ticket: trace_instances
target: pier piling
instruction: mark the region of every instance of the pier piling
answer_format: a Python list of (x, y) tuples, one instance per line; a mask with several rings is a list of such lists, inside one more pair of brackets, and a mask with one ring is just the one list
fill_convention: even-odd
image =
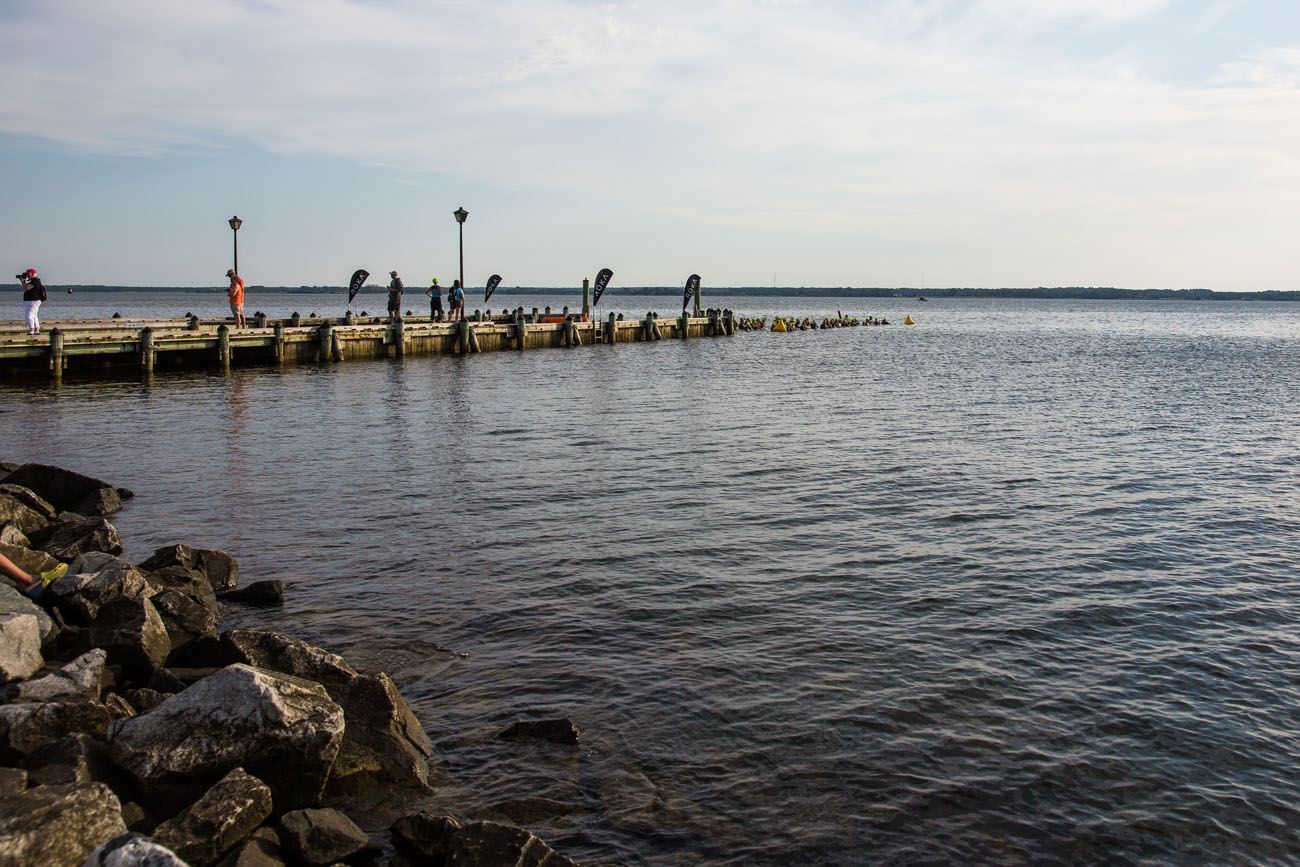
[(230, 328), (224, 322), (217, 328), (218, 348), (218, 361), (222, 368), (226, 368), (230, 367), (231, 359)]

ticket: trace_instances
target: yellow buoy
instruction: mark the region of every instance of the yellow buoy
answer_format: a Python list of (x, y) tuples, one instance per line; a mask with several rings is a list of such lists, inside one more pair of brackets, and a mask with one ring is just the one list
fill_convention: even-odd
[(907, 315), (904, 320), (903, 324), (908, 325), (912, 325), (916, 324), (910, 315)]
[(783, 319), (777, 318), (771, 328), (771, 332), (778, 332), (782, 333), (787, 332), (787, 327)]

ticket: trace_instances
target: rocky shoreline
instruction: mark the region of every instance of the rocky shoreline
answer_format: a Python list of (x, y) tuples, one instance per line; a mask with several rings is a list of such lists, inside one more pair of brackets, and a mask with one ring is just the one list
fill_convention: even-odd
[[(0, 464), (0, 552), (31, 575), (66, 563), (69, 570), (34, 601), (4, 577), (0, 582), (0, 865), (275, 867), (279, 865), (574, 865), (524, 828), (415, 808), (435, 790), (430, 768), (435, 749), (391, 678), (383, 672), (359, 672), (340, 656), (282, 633), (249, 629), (219, 630), (223, 604), (281, 605), (285, 588), (275, 579), (240, 587), (238, 563), (227, 553), (171, 544), (136, 565), (121, 558), (123, 545), (108, 517), (133, 493), (95, 478), (53, 466)], [(574, 740), (578, 732), (563, 721), (517, 724), (502, 736)], [(352, 819), (377, 803), (398, 819), (385, 830), (367, 834)]]

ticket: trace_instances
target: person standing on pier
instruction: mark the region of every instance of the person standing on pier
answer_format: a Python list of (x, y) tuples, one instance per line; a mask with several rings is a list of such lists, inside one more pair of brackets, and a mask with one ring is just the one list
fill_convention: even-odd
[(23, 298), (25, 305), (26, 319), (29, 335), (36, 335), (40, 333), (39, 310), (41, 303), (47, 299), (47, 294), (43, 284), (34, 268), (29, 268), (24, 273), (17, 276), (24, 290)]
[(464, 295), (459, 278), (453, 282), (453, 286), (449, 292), (449, 321), (459, 321), (464, 319), (463, 301)]
[(404, 285), (396, 270), (390, 272), (391, 281), (388, 288), (388, 301), (387, 308), (390, 322), (396, 322), (401, 320), (401, 304)]
[(439, 284), (438, 277), (433, 277), (431, 287), (426, 291), (426, 295), (430, 298), (431, 310), (430, 317), (432, 322), (442, 322), (444, 313), (442, 299), (442, 288)]
[(246, 328), (246, 321), (244, 311), (244, 296), (245, 284), (243, 279), (233, 269), (229, 269), (226, 274), (231, 281), (227, 291), (230, 309), (237, 329)]

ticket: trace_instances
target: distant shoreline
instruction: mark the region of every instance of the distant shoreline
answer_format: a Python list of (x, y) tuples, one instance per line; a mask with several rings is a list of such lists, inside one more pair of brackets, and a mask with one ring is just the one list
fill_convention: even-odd
[[(1300, 301), (1300, 290), (1240, 292), (1219, 292), (1203, 289), (1126, 289), (1110, 287), (1013, 287), (991, 288), (967, 287), (930, 288), (780, 287), (706, 287), (705, 294), (750, 297), (938, 298), (1074, 299), (1087, 300)], [(205, 294), (224, 291), (226, 287), (143, 287), (65, 284), (46, 286), (51, 293), (80, 292), (106, 293), (125, 292)], [(347, 294), (346, 286), (269, 286), (251, 285), (248, 291), (287, 294)], [(501, 295), (551, 295), (577, 293), (581, 289), (568, 287), (501, 287)], [(609, 295), (678, 296), (683, 291), (680, 287), (620, 287)], [(380, 286), (362, 288), (361, 295), (383, 295), (387, 290)], [(413, 285), (408, 291), (424, 289)]]

